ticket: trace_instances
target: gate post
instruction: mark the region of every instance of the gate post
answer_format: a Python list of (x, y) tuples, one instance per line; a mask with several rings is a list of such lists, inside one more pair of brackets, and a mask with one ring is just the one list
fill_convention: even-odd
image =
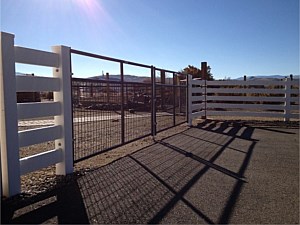
[(173, 85), (172, 89), (173, 93), (173, 126), (177, 125), (176, 124), (176, 99), (177, 88), (176, 75), (177, 74), (173, 73)]
[(152, 136), (155, 136), (156, 134), (156, 77), (155, 72), (156, 70), (154, 66), (151, 66), (151, 84), (152, 94), (151, 99), (152, 97), (151, 106), (151, 130)]
[(62, 114), (54, 117), (55, 125), (61, 125), (63, 132), (62, 138), (55, 140), (55, 148), (61, 148), (63, 152), (63, 162), (56, 164), (56, 175), (65, 175), (73, 172), (73, 154), (72, 131), (72, 118), (71, 83), (71, 67), (70, 48), (65, 46), (54, 46), (51, 50), (59, 55), (59, 68), (53, 68), (53, 76), (59, 78), (61, 86), (59, 92), (54, 92), (54, 101), (60, 102), (62, 107)]
[(203, 119), (207, 119), (207, 81), (208, 77), (207, 70), (207, 62), (201, 62), (201, 71), (202, 79), (203, 79), (205, 83), (204, 88), (205, 88), (204, 97), (205, 113), (204, 117), (203, 118)]
[(165, 72), (164, 70), (160, 70), (161, 84), (160, 93), (161, 91), (161, 109), (164, 110), (165, 108), (165, 86), (164, 86), (166, 82)]
[(19, 154), (18, 131), (17, 101), (16, 92), (15, 56), (14, 49), (14, 35), (2, 32), (0, 34), (0, 106), (0, 128), (1, 156), (1, 162), (2, 182), (3, 195), (9, 197), (19, 193), (21, 189), (20, 184), (20, 169)]
[(125, 103), (124, 96), (124, 65), (122, 61), (120, 64), (120, 68), (121, 84), (121, 143), (124, 144), (125, 142), (125, 114), (124, 107)]
[(284, 107), (285, 105), (284, 112), (284, 121), (287, 122), (290, 120), (291, 114), (291, 83), (291, 79), (287, 78), (285, 80), (285, 103)]
[(187, 94), (188, 92), (188, 126), (192, 126), (192, 77), (191, 75), (187, 75), (188, 89)]

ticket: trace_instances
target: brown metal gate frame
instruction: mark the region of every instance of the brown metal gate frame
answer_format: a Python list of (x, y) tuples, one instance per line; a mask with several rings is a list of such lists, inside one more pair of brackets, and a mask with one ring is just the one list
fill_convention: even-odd
[[(187, 108), (185, 104), (185, 111), (184, 119), (177, 123), (176, 118), (176, 92), (184, 90), (184, 98), (187, 105), (187, 82), (184, 84), (176, 83), (176, 78), (179, 74), (186, 75), (177, 72), (157, 68), (147, 65), (118, 59), (72, 49), (70, 55), (74, 54), (120, 63), (120, 81), (111, 81), (76, 78), (72, 78), (72, 89), (73, 131), (73, 137), (74, 163), (81, 161), (104, 152), (150, 135), (155, 136), (157, 133), (188, 121), (187, 120)], [(124, 64), (136, 66), (150, 69), (151, 73), (151, 84), (147, 83), (124, 82)], [(147, 107), (143, 108), (143, 113), (134, 112), (132, 115), (128, 112), (130, 107), (128, 99), (130, 95), (140, 95), (140, 91), (144, 91), (145, 106), (147, 103)], [(161, 108), (158, 107), (157, 88), (161, 88), (161, 91), (169, 88), (168, 94), (172, 94), (172, 113), (164, 111), (164, 104), (160, 102)], [(173, 84), (156, 83), (156, 71), (163, 73), (171, 73), (173, 76)], [(172, 117), (171, 122), (166, 124), (162, 129), (158, 127), (163, 119), (165, 114), (167, 118)], [(147, 124), (151, 127), (144, 126), (139, 128), (142, 130), (135, 129), (140, 120)], [(103, 102), (105, 89), (106, 91), (107, 102)], [(182, 115), (182, 103), (179, 107), (179, 115)], [(159, 122), (156, 120), (160, 114)], [(145, 102), (150, 98), (150, 102)], [(119, 132), (114, 133), (115, 129)]]

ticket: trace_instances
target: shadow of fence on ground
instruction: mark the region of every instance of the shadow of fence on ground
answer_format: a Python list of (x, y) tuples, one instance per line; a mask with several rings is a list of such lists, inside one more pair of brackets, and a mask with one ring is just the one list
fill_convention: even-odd
[(84, 204), (77, 182), (78, 177), (74, 175), (70, 180), (70, 176), (58, 178), (57, 187), (48, 191), (31, 197), (20, 196), (13, 197), (2, 204), (1, 211), (1, 222), (4, 224), (8, 223), (17, 224), (39, 224), (44, 223), (51, 224), (55, 223), (64, 224), (74, 223), (83, 224), (89, 223)]
[(258, 140), (252, 138), (254, 128), (239, 123), (211, 121), (207, 120), (192, 128), (159, 141), (152, 145), (142, 149), (135, 153), (120, 159), (106, 166), (87, 172), (84, 176), (80, 176), (60, 188), (39, 196), (25, 204), (22, 209), (25, 212), (14, 213), (15, 207), (10, 207), (10, 213), (6, 212), (8, 219), (2, 222), (13, 223), (101, 223), (105, 224), (118, 223), (199, 223), (228, 223), (240, 194), (247, 180), (245, 173), (255, 146)]
[[(250, 127), (245, 127), (235, 123), (222, 122), (220, 123), (208, 120), (198, 124), (197, 129), (191, 129), (173, 137), (165, 139), (167, 140), (157, 142), (177, 152), (183, 156), (190, 158), (204, 166), (190, 181), (178, 191), (177, 195), (184, 196), (198, 181), (199, 183), (202, 176), (211, 169), (219, 172), (226, 176), (229, 176), (235, 180), (235, 184), (232, 190), (229, 194), (225, 205), (222, 212), (219, 216), (218, 221), (217, 218), (207, 219), (209, 214), (203, 215), (199, 215), (208, 223), (228, 223), (233, 209), (243, 185), (246, 181), (244, 179), (244, 173), (250, 160), (256, 141), (251, 138), (254, 129)], [(214, 163), (219, 158), (223, 152), (233, 150), (245, 154), (244, 160), (240, 163), (240, 167), (237, 172), (236, 172)], [(176, 197), (177, 201), (170, 201), (149, 223), (157, 223), (161, 221), (180, 199)], [(249, 141), (248, 147), (239, 149), (230, 147), (230, 144), (234, 142), (237, 139)], [(219, 142), (214, 138), (215, 136), (219, 138), (220, 142)], [(216, 149), (214, 145), (218, 146)], [(192, 142), (196, 139), (195, 143)], [(214, 134), (222, 134), (220, 135), (216, 135)], [(209, 154), (205, 154), (206, 151)]]

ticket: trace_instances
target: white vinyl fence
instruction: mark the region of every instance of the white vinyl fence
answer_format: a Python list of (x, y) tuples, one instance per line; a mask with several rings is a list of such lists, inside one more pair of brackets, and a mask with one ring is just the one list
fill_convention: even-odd
[[(52, 48), (52, 52), (48, 52), (14, 46), (14, 35), (1, 32), (0, 40), (1, 44), (0, 49), (1, 62), (0, 63), (0, 124), (1, 132), (0, 136), (1, 146), (1, 157), (2, 189), (4, 196), (11, 196), (20, 193), (20, 176), (25, 174), (51, 165), (56, 164), (56, 174), (63, 175), (73, 172), (72, 132), (71, 91), (70, 52), (70, 48), (63, 46), (56, 46)], [(17, 63), (27, 64), (50, 67), (53, 67), (53, 77), (16, 76), (15, 65)], [(25, 103), (17, 103), (16, 92), (35, 92), (48, 91), (54, 92), (54, 102)], [(18, 120), (35, 118), (53, 116), (56, 123), (52, 126), (21, 131), (18, 131)], [(53, 140), (55, 140), (55, 149), (26, 157), (20, 159), (19, 152), (19, 148)]]
[(269, 80), (243, 81), (235, 80), (217, 81), (193, 80), (189, 76), (189, 125), (191, 125), (193, 119), (198, 117), (217, 116), (246, 117), (268, 117), (280, 119), (288, 121), (292, 118), (299, 119), (299, 80), (292, 80), (289, 78), (281, 81)]

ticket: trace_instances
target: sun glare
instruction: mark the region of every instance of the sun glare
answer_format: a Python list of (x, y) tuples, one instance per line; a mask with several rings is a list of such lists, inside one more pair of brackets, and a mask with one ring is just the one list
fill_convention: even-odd
[(108, 15), (105, 11), (102, 5), (100, 0), (73, 0), (73, 3), (77, 5), (79, 8), (79, 9), (84, 15), (86, 17), (93, 20), (93, 22), (100, 22), (99, 20), (103, 21), (104, 20), (110, 20), (109, 16)]
[(113, 29), (119, 32), (122, 32), (122, 30), (114, 20), (107, 10), (106, 10), (102, 0), (72, 0), (72, 6), (75, 7), (77, 12), (80, 13), (80, 17), (86, 19), (91, 27), (94, 28), (90, 30), (92, 30), (105, 27), (111, 29)]

